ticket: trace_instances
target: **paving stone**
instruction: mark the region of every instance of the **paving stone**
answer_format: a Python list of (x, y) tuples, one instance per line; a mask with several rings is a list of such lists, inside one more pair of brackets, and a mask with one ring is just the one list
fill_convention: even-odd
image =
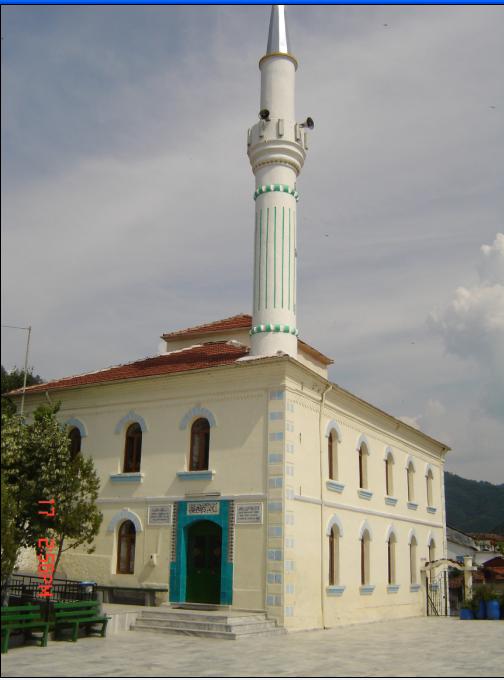
[(2, 677), (104, 676), (109, 677), (243, 677), (247, 676), (268, 677), (296, 676), (321, 677), (501, 677), (504, 666), (504, 621), (462, 621), (455, 619), (433, 617), (371, 623), (317, 631), (298, 632), (271, 638), (249, 638), (235, 641), (177, 636), (161, 636), (156, 633), (130, 631), (114, 635), (107, 638), (92, 637), (79, 639), (77, 643), (50, 640), (47, 648), (23, 647), (12, 649), (2, 657)]

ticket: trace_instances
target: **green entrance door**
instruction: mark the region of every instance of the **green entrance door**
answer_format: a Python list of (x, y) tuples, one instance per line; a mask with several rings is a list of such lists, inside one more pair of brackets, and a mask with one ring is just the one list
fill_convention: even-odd
[(220, 526), (211, 521), (203, 520), (190, 525), (187, 529), (187, 563), (186, 602), (205, 603), (220, 603), (221, 575), (222, 531)]

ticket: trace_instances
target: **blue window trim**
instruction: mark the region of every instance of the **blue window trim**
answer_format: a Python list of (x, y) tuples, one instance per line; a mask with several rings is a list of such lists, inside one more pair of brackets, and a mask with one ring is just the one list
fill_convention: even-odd
[(359, 589), (361, 595), (371, 595), (374, 591), (376, 586), (372, 585), (361, 585)]
[(215, 470), (199, 470), (197, 471), (178, 471), (176, 474), (178, 478), (185, 481), (192, 480), (212, 480), (215, 474)]
[(327, 480), (326, 482), (326, 486), (328, 490), (334, 491), (340, 493), (342, 493), (345, 487), (345, 484), (343, 483), (338, 482), (334, 480)]
[(144, 473), (140, 472), (136, 472), (134, 473), (122, 473), (110, 474), (110, 481), (114, 483), (120, 482), (121, 483), (127, 482), (139, 483), (137, 482), (143, 483)]
[(179, 430), (185, 430), (189, 424), (189, 423), (198, 418), (204, 418), (208, 421), (211, 428), (216, 426), (216, 419), (213, 413), (209, 410), (203, 407), (199, 406), (195, 406), (186, 413), (181, 420), (179, 424)]
[(407, 505), (408, 509), (413, 510), (417, 510), (418, 508), (418, 503), (414, 502), (408, 501)]
[(358, 489), (358, 496), (362, 499), (369, 500), (373, 497), (373, 492), (368, 490), (362, 489)]
[(148, 430), (145, 420), (142, 417), (132, 410), (130, 410), (127, 414), (120, 419), (116, 425), (114, 430), (115, 434), (119, 434), (123, 432), (125, 426), (133, 423), (137, 423), (140, 427), (143, 434), (147, 432)]
[(81, 438), (87, 437), (87, 429), (82, 421), (74, 417), (66, 420), (64, 424), (69, 428), (76, 428), (80, 432)]
[(427, 512), (433, 514), (437, 512), (437, 508), (433, 506), (427, 506)]
[(396, 505), (398, 501), (397, 498), (390, 496), (385, 496), (385, 504), (392, 506), (394, 506)]
[(336, 585), (326, 586), (326, 592), (328, 596), (335, 596), (340, 597), (344, 593), (346, 586)]
[(390, 593), (396, 593), (399, 591), (400, 585), (396, 584), (389, 584), (387, 587), (387, 592)]
[(187, 515), (187, 506), (189, 501), (177, 501), (176, 554), (175, 561), (170, 562), (170, 589), (169, 594), (170, 602), (186, 602), (187, 554), (187, 540), (188, 530), (191, 525), (202, 520), (207, 520), (213, 522), (221, 527), (222, 531), (221, 572), (221, 589), (220, 604), (232, 605), (233, 589), (233, 563), (229, 561), (229, 510), (230, 500), (219, 500), (219, 515)]
[(420, 590), (421, 586), (420, 584), (411, 584), (410, 587), (410, 592), (417, 592)]

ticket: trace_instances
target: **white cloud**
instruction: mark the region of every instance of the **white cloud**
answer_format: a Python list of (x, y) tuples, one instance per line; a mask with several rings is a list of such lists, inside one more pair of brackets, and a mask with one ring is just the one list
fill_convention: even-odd
[(504, 420), (504, 235), (499, 233), (491, 246), (485, 245), (481, 248), (481, 258), (478, 268), (480, 280), (475, 286), (457, 288), (452, 301), (444, 310), (434, 310), (429, 317), (429, 326), (442, 337), (447, 352), (475, 362), (480, 370), (482, 390), (481, 398), (484, 409), (491, 415)]

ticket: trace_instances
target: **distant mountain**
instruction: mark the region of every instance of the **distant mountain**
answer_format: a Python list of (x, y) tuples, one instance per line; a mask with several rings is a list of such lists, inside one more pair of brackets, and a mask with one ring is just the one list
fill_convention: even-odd
[(499, 535), (504, 535), (504, 521), (501, 522), (493, 528), (490, 533), (501, 534)]
[(481, 532), (504, 533), (504, 484), (495, 485), (485, 481), (469, 480), (445, 471), (445, 489), (447, 520), (447, 524), (464, 532)]

